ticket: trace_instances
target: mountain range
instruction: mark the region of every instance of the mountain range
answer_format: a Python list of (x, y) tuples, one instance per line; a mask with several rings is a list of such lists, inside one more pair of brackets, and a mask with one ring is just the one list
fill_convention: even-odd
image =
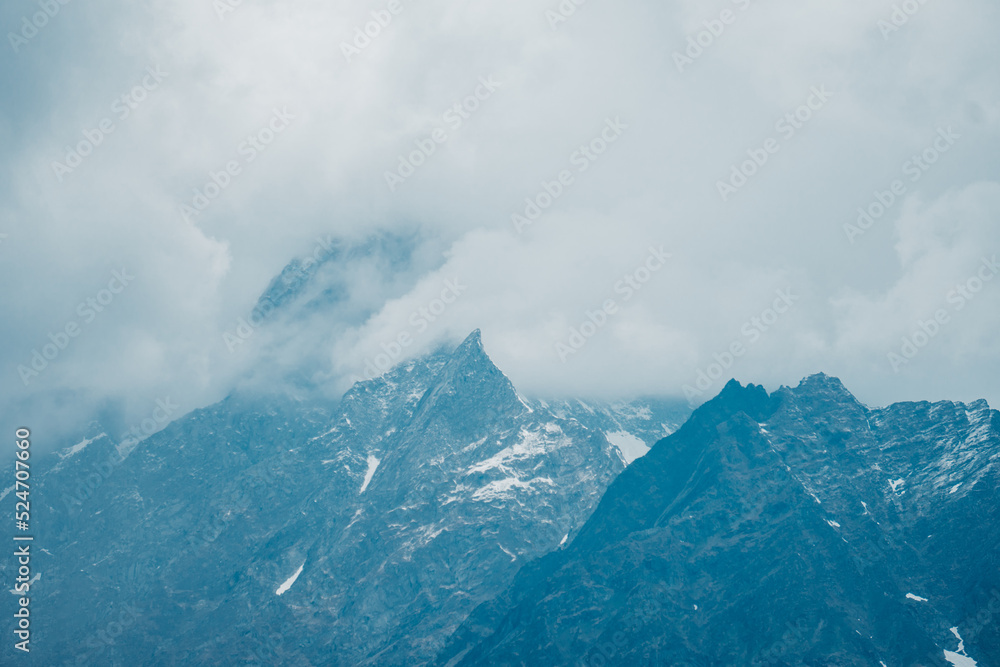
[(474, 610), (439, 658), (439, 664), (460, 665), (981, 665), (1000, 664), (1000, 504), (996, 491), (1000, 466), (1000, 414), (985, 403), (903, 403), (876, 410), (859, 403), (836, 378), (819, 374), (769, 395), (762, 387), (730, 382), (718, 397), (699, 408), (682, 428), (660, 442), (617, 477), (571, 544), (523, 567), (505, 593)]
[[(225, 340), (247, 365), (247, 381), (218, 403), (182, 415), (169, 399), (160, 402), (167, 428), (142, 439), (94, 422), (58, 451), (33, 456), (32, 654), (16, 653), (9, 641), (0, 650), (2, 664), (61, 665), (523, 666), (936, 665), (1000, 665), (1000, 504), (997, 497), (1000, 415), (983, 401), (863, 405), (836, 378), (819, 374), (775, 391), (734, 381), (694, 412), (683, 399), (644, 398), (622, 401), (522, 396), (486, 352), (481, 333), (404, 362), (331, 398), (329, 361), (332, 340), (355, 335), (381, 306), (442, 258), (435, 245), (382, 234), (356, 244), (325, 239), (309, 259), (294, 261), (268, 285), (253, 311)], [(346, 287), (357, 272), (372, 276), (368, 294), (352, 295)], [(0, 559), (0, 575), (14, 594), (15, 559)]]
[(51, 457), (35, 491), (39, 580), (33, 587), (37, 645), (44, 648), (45, 664), (175, 664), (400, 665), (429, 664), (472, 609), (500, 593), (523, 565), (568, 543), (626, 464), (680, 425), (688, 414), (682, 403), (651, 400), (616, 403), (525, 400), (486, 355), (478, 330), (457, 347), (402, 364), (379, 378), (357, 383), (335, 404), (283, 395), (233, 395), (217, 404), (185, 415), (141, 443), (124, 447), (93, 426), (87, 438)]

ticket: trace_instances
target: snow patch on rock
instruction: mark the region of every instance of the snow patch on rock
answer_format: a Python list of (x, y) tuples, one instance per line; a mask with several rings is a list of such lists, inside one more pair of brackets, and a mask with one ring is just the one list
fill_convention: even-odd
[(283, 583), (279, 587), (275, 592), (279, 597), (290, 589), (304, 569), (305, 561), (300, 565), (296, 572)]
[(606, 435), (607, 439), (620, 450), (627, 465), (647, 454), (650, 449), (641, 439), (632, 434), (625, 431), (607, 432)]
[(359, 492), (359, 495), (365, 491), (372, 479), (381, 461), (376, 457), (368, 454), (367, 461), (368, 466), (363, 483)]

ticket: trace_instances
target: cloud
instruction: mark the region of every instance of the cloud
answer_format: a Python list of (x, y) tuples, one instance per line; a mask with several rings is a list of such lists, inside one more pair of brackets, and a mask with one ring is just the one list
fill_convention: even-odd
[[(558, 9), (558, 2), (408, 3), (349, 61), (341, 44), (353, 42), (382, 4), (245, 1), (220, 17), (212, 3), (184, 1), (107, 6), (71, 3), (0, 66), (4, 185), (0, 186), (0, 279), (4, 280), (0, 394), (17, 419), (52, 424), (53, 439), (98, 414), (140, 420), (163, 396), (183, 397), (186, 410), (217, 400), (249, 377), (286, 375), (293, 365), (321, 363), (309, 380), (341, 389), (395, 338), (427, 321), (401, 358), (482, 327), (489, 351), (524, 392), (676, 395), (774, 301), (774, 290), (792, 287), (802, 299), (727, 371), (744, 380), (780, 385), (819, 369), (838, 374), (869, 403), (923, 397), (988, 398), (996, 403), (997, 347), (989, 336), (997, 295), (991, 291), (898, 375), (884, 361), (891, 347), (951, 283), (975, 269), (973, 248), (991, 243), (1000, 102), (995, 74), (997, 9), (983, 0), (926, 5), (886, 39), (877, 23), (892, 16), (892, 3), (801, 3), (790, 7), (751, 2), (619, 4), (590, 0), (554, 28), (544, 12)], [(342, 310), (276, 319), (255, 335), (252, 354), (232, 355), (223, 339), (293, 257), (304, 256), (326, 235), (360, 242), (376, 232), (406, 234), (416, 229), (419, 260), (409, 269), (326, 278), (359, 306), (347, 320)], [(135, 282), (26, 388), (16, 370), (123, 266), (136, 273)], [(952, 126), (963, 138), (853, 245), (842, 230), (931, 143), (941, 126)], [(616, 295), (622, 307), (563, 364), (555, 346)], [(627, 304), (614, 286), (661, 245), (673, 256)], [(510, 220), (567, 169), (574, 180), (523, 234)], [(674, 57), (725, 8), (737, 18), (681, 73)], [(771, 137), (781, 146), (725, 203), (717, 187)], [(384, 177), (437, 130), (447, 134), (393, 193)], [(822, 85), (833, 96), (789, 137), (776, 126)], [(54, 171), (107, 118), (115, 126), (69, 175)], [(615, 119), (629, 127), (583, 170), (575, 159)], [(432, 323), (420, 315), (456, 276), (469, 288)], [(34, 3), (5, 4), (0, 21), (14, 31)], [(460, 105), (490, 76), (499, 86), (471, 110)], [(156, 87), (133, 99), (151, 66), (166, 73)], [(211, 200), (196, 216), (181, 215), (200, 196)], [(457, 103), (467, 117), (456, 127), (445, 118)], [(291, 119), (279, 133), (271, 125), (276, 113)], [(122, 118), (122, 95), (135, 103)]]
[[(838, 315), (838, 333), (833, 354), (857, 366), (870, 365), (869, 378), (881, 384), (895, 386), (910, 399), (923, 391), (925, 398), (945, 398), (960, 392), (978, 392), (991, 397), (992, 387), (983, 367), (995, 369), (996, 342), (992, 332), (1000, 323), (996, 305), (1000, 295), (997, 259), (1000, 248), (1000, 232), (994, 223), (1000, 208), (1000, 183), (982, 182), (948, 192), (928, 203), (917, 194), (905, 201), (895, 227), (895, 248), (899, 270), (898, 278), (884, 290), (865, 293), (852, 290), (830, 299)], [(903, 350), (909, 344), (912, 360)], [(899, 386), (915, 381), (916, 386)], [(894, 364), (889, 353), (896, 355)]]

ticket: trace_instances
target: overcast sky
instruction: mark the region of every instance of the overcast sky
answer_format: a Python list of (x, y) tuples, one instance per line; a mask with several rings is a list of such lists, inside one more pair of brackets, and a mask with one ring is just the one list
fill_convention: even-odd
[[(0, 58), (0, 278), (3, 282), (0, 359), (4, 427), (26, 424), (54, 438), (71, 437), (92, 417), (140, 422), (167, 396), (185, 412), (217, 401), (264, 364), (322, 363), (315, 373), (340, 393), (389, 342), (404, 335), (403, 359), (480, 328), (490, 355), (524, 394), (623, 397), (648, 394), (710, 398), (730, 376), (774, 389), (820, 371), (839, 376), (862, 401), (877, 406), (900, 400), (985, 399), (1000, 406), (1000, 278), (992, 261), (1000, 250), (1000, 77), (999, 7), (989, 0), (910, 2), (871, 1), (768, 3), (751, 0), (700, 2), (509, 0), (503, 2), (187, 0), (62, 4), (13, 0), (0, 8), (6, 40)], [(259, 335), (232, 350), (226, 339), (289, 260), (314, 253), (327, 237), (361, 240), (376, 232), (414, 234), (418, 261), (407, 270), (357, 271), (347, 290), (372, 311), (358, 322), (339, 320), (336, 309), (281, 326), (281, 353), (262, 355)], [(413, 316), (451, 289), (440, 317)], [(50, 359), (31, 359), (49, 343), (64, 346)]]

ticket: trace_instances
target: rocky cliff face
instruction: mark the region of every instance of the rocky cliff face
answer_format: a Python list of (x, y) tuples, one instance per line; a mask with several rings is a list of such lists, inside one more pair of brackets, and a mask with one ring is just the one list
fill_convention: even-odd
[(984, 403), (907, 403), (874, 410), (859, 403), (837, 380), (820, 374), (769, 396), (762, 388), (730, 383), (718, 397), (698, 410), (686, 424), (620, 475), (571, 544), (523, 568), (510, 588), (472, 614), (439, 658), (449, 665), (961, 665), (1000, 664), (1000, 507), (997, 485), (1000, 462), (1000, 415)]
[[(997, 497), (1000, 415), (983, 403), (907, 403), (874, 410), (859, 403), (836, 379), (819, 375), (769, 395), (762, 388), (731, 383), (678, 429), (684, 407), (654, 399), (621, 403), (523, 398), (489, 358), (476, 331), (461, 346), (406, 363), (376, 379), (356, 384), (338, 403), (283, 395), (238, 395), (183, 417), (138, 445), (113, 442), (95, 426), (87, 439), (36, 465), (33, 612), (36, 647), (23, 664), (510, 665), (990, 665), (1000, 658), (1000, 504)], [(0, 574), (12, 580), (11, 560), (3, 559)], [(2, 662), (15, 660), (8, 642)]]
[(146, 664), (416, 665), (431, 662), (468, 613), (505, 589), (521, 566), (571, 540), (627, 460), (612, 440), (643, 450), (675, 427), (683, 408), (653, 401), (609, 405), (569, 402), (556, 405), (523, 399), (484, 351), (478, 331), (457, 348), (407, 363), (374, 380), (356, 384), (337, 405), (280, 396), (236, 396), (183, 417), (121, 457), (119, 445), (100, 433), (56, 458), (35, 492), (39, 581), (32, 586), (37, 648), (27, 664), (141, 665)]

